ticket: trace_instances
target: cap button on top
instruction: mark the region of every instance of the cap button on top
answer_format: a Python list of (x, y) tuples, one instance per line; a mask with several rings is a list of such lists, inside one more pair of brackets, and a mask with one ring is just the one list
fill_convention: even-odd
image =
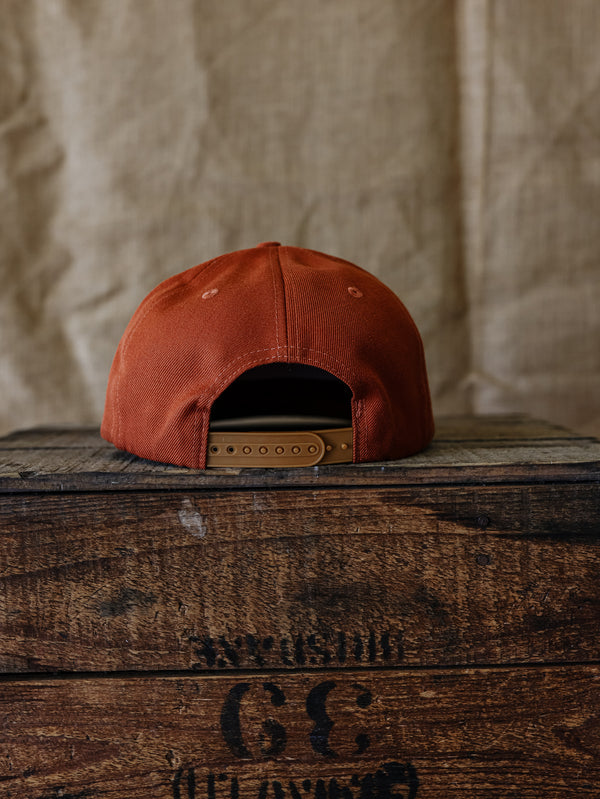
[(274, 241), (266, 241), (268, 242), (263, 242), (257, 245), (259, 247), (276, 247), (281, 246), (280, 242)]

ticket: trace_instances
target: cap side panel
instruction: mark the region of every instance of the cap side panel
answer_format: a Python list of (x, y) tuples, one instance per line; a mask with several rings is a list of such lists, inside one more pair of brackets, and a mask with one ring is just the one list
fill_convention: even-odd
[(127, 448), (122, 431), (122, 381), (129, 368), (128, 355), (131, 340), (135, 337), (138, 327), (143, 324), (148, 315), (163, 301), (171, 295), (185, 287), (211, 270), (217, 268), (224, 262), (233, 257), (233, 253), (222, 255), (177, 274), (163, 281), (146, 296), (134, 313), (119, 343), (111, 368), (101, 432), (104, 437), (121, 447)]
[[(416, 327), (407, 310), (393, 293), (373, 275), (348, 263), (335, 260), (314, 251), (287, 248), (285, 279), (291, 340), (295, 342), (294, 349), (290, 348), (290, 359), (301, 363), (309, 362), (331, 371), (351, 388), (353, 395), (353, 415), (357, 461), (398, 458), (418, 451), (429, 443), (432, 433), (431, 411), (422, 343)], [(326, 362), (341, 364), (341, 371), (333, 371)]]
[[(370, 282), (379, 283), (380, 287), (386, 292), (393, 295), (394, 299), (403, 310), (407, 321), (413, 328), (416, 341), (418, 344), (423, 364), (425, 364), (425, 357), (423, 343), (417, 326), (405, 305), (381, 280), (367, 270), (362, 267), (344, 259), (326, 254), (315, 250), (306, 250), (298, 248), (286, 247), (288, 251), (300, 250), (300, 252), (308, 252), (315, 256), (333, 261), (367, 275)], [(434, 428), (431, 404), (431, 399), (426, 370), (425, 367), (421, 373), (421, 386), (423, 394), (423, 401), (429, 408), (430, 428), (431, 430), (430, 437), (433, 437)]]
[[(220, 385), (228, 381), (230, 374), (270, 360), (287, 360), (287, 350), (282, 334), (283, 314), (283, 288), (277, 263), (267, 249), (231, 253), (194, 271), (187, 280), (176, 280), (139, 307), (119, 346), (111, 374), (103, 431), (116, 446), (147, 458), (194, 467), (205, 462), (208, 416)], [(114, 424), (118, 412), (119, 424)]]

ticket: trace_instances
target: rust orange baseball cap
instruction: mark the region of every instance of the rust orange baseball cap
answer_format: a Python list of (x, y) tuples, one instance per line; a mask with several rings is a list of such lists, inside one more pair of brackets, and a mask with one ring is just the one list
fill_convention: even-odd
[(267, 242), (256, 247), (226, 254), (166, 279), (143, 300), (123, 334), (111, 367), (101, 434), (120, 449), (151, 460), (195, 468), (226, 467), (314, 466), (318, 464), (390, 460), (406, 457), (426, 448), (433, 436), (434, 427), (422, 340), (410, 315), (396, 295), (372, 274), (345, 260), (308, 249)]

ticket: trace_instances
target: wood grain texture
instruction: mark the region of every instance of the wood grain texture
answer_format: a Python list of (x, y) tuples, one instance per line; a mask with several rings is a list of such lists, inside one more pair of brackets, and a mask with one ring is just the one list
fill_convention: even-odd
[(392, 487), (352, 489), (116, 493), (13, 495), (0, 502), (0, 665), (3, 672), (147, 669), (225, 669), (559, 662), (600, 659), (600, 605), (597, 588), (600, 577), (600, 492), (595, 484), (576, 485)]
[(0, 799), (460, 799), (558, 799), (600, 796), (600, 443), (541, 422), (498, 417), (443, 420), (432, 448), (407, 461), (301, 469), (193, 471), (143, 461), (103, 443), (95, 430), (26, 430), (0, 440)]
[(540, 799), (597, 798), (600, 781), (600, 668), (580, 666), (565, 668), (463, 670), (391, 673), (386, 671), (307, 674), (272, 673), (260, 676), (151, 677), (26, 680), (0, 684), (0, 713), (3, 719), (0, 782), (3, 797), (14, 799), (54, 799), (72, 797), (91, 799), (227, 799), (258, 797), (284, 799), (396, 797), (461, 799), (465, 797)]
[(218, 490), (247, 487), (276, 488), (292, 484), (296, 487), (394, 485), (442, 483), (491, 482), (597, 481), (600, 468), (600, 443), (594, 439), (577, 436), (557, 426), (519, 416), (500, 417), (450, 417), (437, 420), (436, 438), (429, 448), (416, 456), (399, 461), (288, 469), (215, 469), (201, 471), (151, 462), (120, 451), (101, 439), (97, 429), (46, 429), (21, 431), (0, 439), (0, 492), (63, 491), (103, 491), (212, 488)]

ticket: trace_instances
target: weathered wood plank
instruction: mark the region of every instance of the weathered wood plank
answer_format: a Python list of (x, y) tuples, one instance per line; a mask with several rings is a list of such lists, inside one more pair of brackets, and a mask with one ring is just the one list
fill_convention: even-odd
[(351, 672), (297, 674), (273, 672), (267, 676), (194, 676), (24, 680), (0, 682), (1, 748), (0, 787), (6, 799), (125, 799), (272, 799), (352, 799), (406, 797), (425, 799), (500, 799), (512, 797), (523, 799), (597, 799), (600, 782), (600, 666), (566, 668)]
[(600, 659), (600, 604), (597, 587), (600, 577), (600, 492), (595, 484), (537, 486), (453, 486), (305, 491), (159, 492), (114, 494), (20, 495), (5, 498), (0, 507), (0, 669), (5, 672), (59, 670), (315, 668), (584, 661)]
[(520, 417), (452, 417), (438, 420), (436, 437), (432, 445), (423, 453), (397, 462), (278, 470), (222, 469), (204, 472), (149, 462), (119, 451), (100, 438), (97, 430), (47, 429), (18, 432), (0, 439), (0, 492), (122, 490), (173, 488), (212, 488), (304, 486), (427, 484), (431, 482), (458, 483), (485, 481), (489, 482), (598, 481), (600, 473), (600, 442), (575, 435), (553, 425)]
[[(526, 415), (514, 414), (502, 415), (466, 415), (444, 416), (436, 418), (436, 431), (435, 436), (437, 440), (478, 441), (522, 441), (553, 438), (564, 439), (582, 438), (570, 430), (543, 420), (533, 419)], [(111, 444), (100, 437), (98, 427), (64, 426), (42, 426), (17, 430), (0, 438), (0, 449), (79, 449), (83, 447), (95, 449), (99, 446), (109, 450), (113, 448)]]
[[(411, 797), (599, 797), (600, 776), (600, 444), (542, 422), (500, 417), (444, 419), (433, 447), (415, 458), (395, 463), (289, 470), (196, 472), (147, 462), (117, 451), (93, 430), (24, 431), (0, 440), (0, 769), (0, 797), (36, 799), (162, 799), (395, 799)], [(62, 678), (33, 677), (44, 671), (63, 672)]]

